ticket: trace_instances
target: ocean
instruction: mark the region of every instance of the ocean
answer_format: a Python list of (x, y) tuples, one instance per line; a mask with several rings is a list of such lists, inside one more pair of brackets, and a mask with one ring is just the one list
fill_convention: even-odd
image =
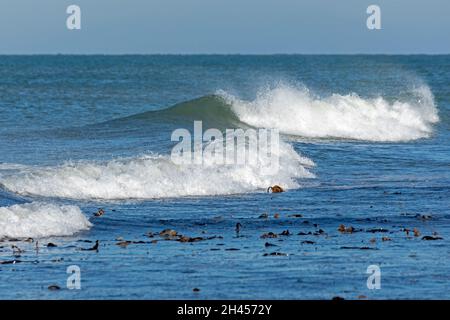
[[(449, 299), (450, 181), (450, 55), (142, 55), (52, 55), (2, 56), (0, 65), (0, 299), (330, 299), (337, 296), (347, 299)], [(175, 164), (170, 154), (176, 143), (170, 138), (175, 129), (194, 130), (194, 121), (202, 121), (203, 129), (277, 129), (280, 135), (278, 172), (262, 173), (258, 164), (231, 166), (216, 164)], [(267, 193), (267, 187), (277, 184), (286, 190), (282, 193)], [(378, 286), (369, 286), (374, 265), (378, 272)], [(104, 215), (93, 215), (101, 208)]]

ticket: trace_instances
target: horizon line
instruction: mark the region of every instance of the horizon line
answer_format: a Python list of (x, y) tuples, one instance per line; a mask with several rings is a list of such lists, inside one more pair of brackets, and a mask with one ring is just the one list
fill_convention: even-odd
[(277, 55), (282, 56), (287, 56), (302, 55), (306, 56), (310, 55), (339, 55), (344, 56), (365, 55), (369, 55), (373, 56), (377, 55), (392, 56), (410, 56), (415, 55), (438, 56), (450, 55), (450, 52), (446, 53), (376, 53), (367, 53), (363, 52), (353, 53), (274, 53), (205, 53), (182, 53), (184, 52), (176, 53), (55, 53), (49, 52), (47, 53), (43, 52), (41, 53), (0, 53), (0, 56), (40, 56), (44, 55), (51, 56), (67, 55), (76, 56), (90, 56), (94, 55), (101, 56), (151, 56), (149, 55), (158, 56), (198, 56), (202, 55), (219, 56), (231, 55), (238, 56), (273, 56)]

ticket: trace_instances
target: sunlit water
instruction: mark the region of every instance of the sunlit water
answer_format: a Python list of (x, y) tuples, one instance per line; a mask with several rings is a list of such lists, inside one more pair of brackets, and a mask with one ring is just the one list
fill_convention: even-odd
[[(0, 264), (0, 298), (26, 299), (167, 298), (187, 299), (222, 298), (329, 299), (337, 295), (346, 298), (449, 298), (450, 183), (450, 56), (28, 56), (1, 56), (0, 61), (0, 239), (0, 261), (13, 263)], [(277, 128), (282, 133), (280, 170), (276, 175), (262, 176), (256, 168), (180, 167), (170, 162), (171, 132), (177, 128), (193, 129), (193, 120), (202, 120), (205, 128)], [(204, 237), (203, 241), (188, 243), (165, 240), (155, 233), (169, 228), (189, 237)], [(81, 290), (66, 289), (66, 268), (72, 264), (81, 268)], [(366, 269), (371, 264), (381, 268), (381, 290), (368, 290)], [(267, 186), (278, 183), (289, 189), (283, 194), (266, 194)], [(259, 238), (266, 232), (281, 233), (287, 229), (292, 235), (266, 239)], [(340, 224), (356, 228), (351, 234), (338, 232)], [(104, 216), (93, 217), (98, 208), (105, 208)], [(92, 247), (99, 240), (99, 251), (81, 250)], [(62, 290), (48, 291), (49, 285), (59, 285)], [(135, 241), (127, 246), (116, 245), (122, 241)], [(243, 225), (239, 233), (234, 232), (237, 223)], [(422, 240), (427, 235), (437, 240)], [(58, 247), (46, 247), (51, 242)]]

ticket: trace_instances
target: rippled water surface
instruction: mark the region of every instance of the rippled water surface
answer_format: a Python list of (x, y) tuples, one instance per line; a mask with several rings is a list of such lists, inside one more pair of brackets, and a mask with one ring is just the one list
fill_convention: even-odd
[[(220, 298), (329, 299), (337, 295), (350, 299), (410, 298), (449, 299), (450, 179), (450, 56), (277, 56), (0, 56), (0, 294), (1, 299), (115, 299), (122, 298), (187, 299)], [(275, 128), (281, 132), (280, 167), (276, 174), (261, 174), (259, 166), (178, 166), (170, 160), (172, 130), (179, 128), (193, 129), (193, 120), (203, 120), (203, 128)], [(381, 290), (369, 290), (366, 285), (368, 265), (378, 265), (381, 270)], [(81, 267), (81, 290), (67, 290), (67, 267), (73, 265)], [(198, 241), (182, 242), (179, 236), (167, 238), (158, 234), (167, 228)], [(267, 195), (266, 188), (276, 183), (286, 187), (288, 192)], [(92, 215), (101, 207), (106, 213), (99, 218)], [(353, 227), (352, 232), (339, 232), (340, 226)], [(58, 285), (61, 290), (48, 290), (49, 285)], [(99, 239), (99, 250), (85, 250), (93, 247)], [(277, 235), (271, 238), (260, 237), (270, 232)], [(243, 226), (236, 232), (237, 222)]]

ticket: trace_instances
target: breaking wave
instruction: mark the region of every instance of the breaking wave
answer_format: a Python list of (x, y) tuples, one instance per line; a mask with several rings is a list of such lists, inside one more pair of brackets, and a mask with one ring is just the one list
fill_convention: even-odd
[[(148, 112), (113, 121), (107, 124), (132, 127), (139, 122), (146, 126), (156, 123), (178, 124), (195, 120), (205, 120), (210, 127), (223, 128), (249, 127), (278, 129), (281, 133), (310, 138), (334, 138), (384, 142), (407, 141), (429, 137), (433, 131), (433, 124), (439, 121), (437, 110), (432, 93), (427, 86), (422, 86), (410, 92), (407, 99), (363, 98), (355, 94), (342, 95), (338, 94), (320, 98), (310, 93), (307, 89), (288, 86), (279, 86), (261, 92), (254, 100), (246, 101), (223, 92), (179, 104), (164, 110)], [(105, 162), (89, 162), (67, 163), (59, 166), (47, 167), (8, 166), (0, 170), (0, 186), (9, 191), (22, 195), (69, 198), (74, 199), (144, 199), (191, 196), (238, 194), (266, 189), (270, 185), (279, 184), (287, 188), (299, 188), (301, 179), (314, 177), (310, 170), (314, 163), (296, 152), (291, 144), (280, 141), (279, 155), (279, 171), (274, 174), (261, 174), (261, 167), (268, 163), (248, 164), (241, 166), (217, 165), (207, 159), (203, 165), (176, 165), (168, 155), (148, 155)]]
[(307, 168), (314, 165), (313, 161), (299, 155), (291, 145), (280, 141), (279, 156), (279, 171), (272, 173), (262, 174), (261, 168), (271, 164), (260, 162), (253, 164), (247, 163), (243, 165), (221, 165), (206, 161), (203, 165), (189, 164), (176, 165), (169, 156), (157, 155), (153, 156), (149, 155), (127, 159), (118, 159), (103, 163), (90, 162), (70, 163), (54, 167), (33, 167), (0, 174), (0, 184), (6, 189), (21, 195), (68, 198), (75, 199), (102, 199), (109, 200), (132, 199), (144, 199), (189, 196), (218, 195), (236, 194), (256, 191), (274, 184), (280, 184), (287, 188), (296, 188), (300, 186), (298, 179), (315, 177)]
[(36, 202), (23, 204), (6, 207), (0, 207), (0, 239), (9, 238), (38, 238), (54, 236), (68, 236), (84, 230), (88, 230), (92, 225), (83, 214), (78, 207), (69, 205), (59, 205)]
[(408, 101), (397, 100), (389, 101), (382, 97), (366, 99), (354, 94), (342, 95), (336, 94), (323, 98), (315, 97), (305, 88), (300, 89), (288, 86), (280, 86), (276, 88), (260, 92), (254, 101), (246, 101), (239, 99), (224, 92), (219, 93), (231, 106), (233, 110), (241, 121), (254, 127), (275, 128), (279, 129), (281, 133), (310, 138), (333, 138), (350, 139), (383, 142), (406, 141), (429, 137), (433, 131), (432, 125), (440, 120), (439, 119), (433, 96), (429, 88), (425, 85), (411, 91)]
[(207, 96), (181, 103), (167, 109), (147, 112), (118, 120), (116, 122), (143, 121), (148, 124), (165, 122), (180, 123), (191, 123), (195, 120), (202, 120), (207, 126), (221, 129), (226, 128), (248, 127), (263, 128), (274, 128), (285, 134), (308, 138), (332, 138), (382, 142), (408, 141), (430, 137), (433, 131), (433, 124), (439, 121), (438, 112), (434, 102), (434, 97), (428, 86), (422, 85), (407, 92), (399, 93), (399, 97), (390, 99), (380, 96), (373, 98), (364, 98), (354, 93), (344, 95), (340, 94), (334, 94), (324, 97), (320, 97), (313, 94), (305, 87), (297, 87), (286, 85), (279, 85), (274, 88), (260, 90), (255, 99), (251, 100), (243, 100), (224, 91), (219, 91), (214, 95)]

